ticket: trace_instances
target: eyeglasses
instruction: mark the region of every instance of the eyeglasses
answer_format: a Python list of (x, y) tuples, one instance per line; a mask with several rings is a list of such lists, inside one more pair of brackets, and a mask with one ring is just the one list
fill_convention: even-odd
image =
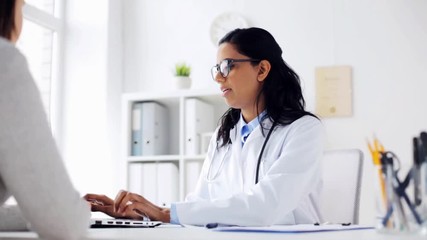
[(221, 76), (225, 78), (228, 76), (232, 68), (236, 62), (259, 62), (262, 60), (254, 59), (225, 59), (220, 62), (220, 63), (213, 66), (211, 70), (212, 78), (215, 82), (216, 81), (216, 77), (218, 73), (221, 73)]

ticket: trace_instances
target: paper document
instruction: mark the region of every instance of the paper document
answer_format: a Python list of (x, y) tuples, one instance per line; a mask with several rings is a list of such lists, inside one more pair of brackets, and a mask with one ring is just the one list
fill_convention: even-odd
[(212, 230), (216, 231), (239, 232), (255, 232), (278, 233), (304, 233), (315, 232), (336, 231), (358, 230), (371, 229), (375, 228), (371, 226), (361, 225), (354, 225), (344, 226), (340, 224), (325, 225), (303, 224), (299, 224), (297, 225), (277, 225), (266, 227), (219, 227)]

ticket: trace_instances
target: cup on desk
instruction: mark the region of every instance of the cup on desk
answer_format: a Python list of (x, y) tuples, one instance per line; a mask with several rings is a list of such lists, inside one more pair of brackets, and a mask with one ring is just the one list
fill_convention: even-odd
[[(376, 222), (376, 228), (378, 232), (393, 233), (403, 233), (427, 235), (427, 194), (425, 186), (420, 186), (418, 180), (415, 179), (416, 174), (425, 179), (427, 171), (419, 171), (413, 167), (405, 176), (400, 168), (400, 164), (395, 155), (389, 152), (385, 152), (381, 157), (381, 164), (375, 166), (375, 180)], [(417, 191), (413, 190), (417, 187), (419, 188)], [(419, 190), (424, 187), (422, 191)]]

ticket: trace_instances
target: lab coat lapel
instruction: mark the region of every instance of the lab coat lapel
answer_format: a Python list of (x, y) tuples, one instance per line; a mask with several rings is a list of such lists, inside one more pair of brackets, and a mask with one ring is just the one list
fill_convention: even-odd
[(243, 178), (241, 160), (241, 154), (242, 150), (241, 143), (241, 135), (240, 130), (242, 126), (242, 122), (240, 120), (236, 125), (234, 129), (230, 130), (230, 138), (232, 142), (232, 155), (230, 160), (231, 160), (229, 164), (234, 167), (235, 171), (233, 171), (232, 175), (234, 176), (233, 179), (234, 180), (231, 184), (233, 187), (232, 191), (236, 193), (242, 191), (243, 189)]
[[(262, 142), (263, 142), (265, 138), (268, 133), (269, 129), (271, 128), (272, 124), (271, 120), (268, 118), (266, 118), (258, 125), (248, 137), (246, 141), (245, 145), (251, 142), (252, 141), (260, 141), (261, 139), (259, 138), (262, 138)], [(262, 131), (264, 131), (264, 136), (262, 132)], [(264, 128), (264, 130), (261, 129)]]
[[(263, 145), (268, 132), (272, 125), (271, 121), (268, 119), (266, 119), (256, 127), (247, 139), (241, 153), (242, 167), (244, 191), (248, 192), (255, 183), (255, 178), (258, 160), (259, 154)], [(262, 126), (264, 129), (264, 136), (262, 130)]]

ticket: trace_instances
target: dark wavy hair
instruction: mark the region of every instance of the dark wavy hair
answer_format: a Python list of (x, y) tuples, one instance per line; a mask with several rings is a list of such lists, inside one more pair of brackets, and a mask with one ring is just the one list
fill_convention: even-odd
[(12, 32), (14, 31), (15, 25), (15, 8), (16, 0), (0, 0), (0, 36), (2, 37), (10, 40), (12, 36)]
[[(253, 59), (267, 60), (271, 64), (271, 68), (257, 97), (256, 102), (257, 106), (262, 95), (265, 100), (265, 107), (268, 117), (271, 121), (277, 125), (289, 125), (294, 121), (306, 115), (316, 116), (304, 110), (305, 108), (305, 101), (302, 94), (299, 77), (287, 64), (282, 57), (282, 50), (271, 34), (266, 30), (259, 28), (249, 28), (245, 29), (236, 29), (228, 33), (219, 41), (219, 45), (226, 43), (232, 44), (239, 53)], [(217, 137), (218, 144), (222, 139), (221, 147), (231, 143), (230, 132), (240, 119), (241, 109), (229, 108), (220, 119), (221, 123)], [(260, 62), (255, 62), (254, 66)], [(264, 128), (262, 132), (264, 135)]]

